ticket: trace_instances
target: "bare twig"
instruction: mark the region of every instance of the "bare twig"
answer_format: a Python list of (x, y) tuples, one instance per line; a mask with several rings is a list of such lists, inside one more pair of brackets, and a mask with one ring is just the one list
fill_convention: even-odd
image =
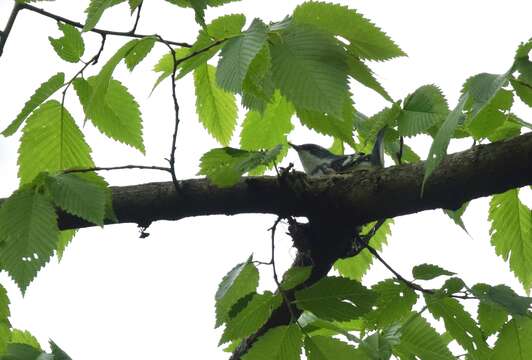
[[(49, 12), (39, 8), (26, 3), (16, 3), (19, 5), (19, 9), (25, 9), (64, 23), (66, 23), (78, 28), (82, 28), (85, 26), (78, 22), (73, 21), (69, 19)], [(94, 28), (89, 31), (103, 35), (121, 36), (125, 37), (136, 38), (144, 38), (152, 35), (148, 35), (138, 34), (130, 31), (124, 32), (116, 31)], [(192, 45), (184, 42), (180, 42), (169, 40), (164, 40), (159, 36), (159, 41), (164, 42), (171, 45), (190, 48)]]
[(5, 28), (3, 31), (0, 31), (0, 56), (2, 56), (3, 50), (8, 37), (10, 33), (14, 23), (19, 11), (22, 9), (23, 4), (16, 2), (13, 8)]
[[(404, 283), (413, 290), (418, 291), (429, 294), (434, 294), (437, 292), (432, 289), (426, 289), (415, 283), (406, 279), (390, 266), (379, 254), (374, 248), (367, 244), (366, 247), (370, 253), (382, 263), (389, 271), (393, 273), (396, 278), (400, 281)], [(476, 299), (476, 297), (465, 295), (460, 295), (450, 294), (447, 296), (460, 299)]]
[(155, 170), (163, 171), (167, 172), (171, 172), (171, 169), (166, 167), (153, 166), (133, 165), (122, 165), (124, 166), (107, 167), (103, 167), (81, 168), (77, 168), (67, 169), (62, 172), (66, 174), (71, 173), (83, 173), (87, 172), (106, 171), (119, 170), (132, 169)]
[(135, 22), (133, 27), (130, 31), (131, 34), (134, 34), (137, 28), (140, 18), (140, 16), (143, 4), (143, 1), (141, 1), (137, 8), (137, 10)]

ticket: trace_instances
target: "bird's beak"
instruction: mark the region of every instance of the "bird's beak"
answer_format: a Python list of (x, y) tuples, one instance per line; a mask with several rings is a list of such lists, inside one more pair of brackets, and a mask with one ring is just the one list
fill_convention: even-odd
[(291, 143), (289, 142), (288, 141), (288, 145), (297, 150), (299, 146)]

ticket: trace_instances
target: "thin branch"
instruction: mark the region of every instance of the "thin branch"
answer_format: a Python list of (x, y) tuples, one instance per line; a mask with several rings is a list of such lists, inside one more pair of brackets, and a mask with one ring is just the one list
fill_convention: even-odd
[(71, 173), (83, 173), (87, 172), (106, 171), (119, 170), (132, 169), (155, 170), (163, 171), (167, 172), (171, 172), (171, 169), (166, 167), (153, 166), (133, 165), (122, 165), (124, 166), (107, 167), (103, 167), (81, 168), (77, 168), (67, 169), (62, 172), (66, 174)]
[(172, 179), (175, 188), (177, 193), (181, 193), (181, 189), (175, 173), (175, 155), (176, 149), (177, 135), (179, 127), (180, 120), (179, 115), (179, 104), (177, 99), (176, 90), (176, 75), (178, 67), (178, 61), (176, 58), (176, 53), (172, 46), (161, 37), (159, 35), (159, 38), (168, 48), (171, 54), (173, 61), (173, 67), (171, 77), (171, 85), (172, 97), (174, 108), (175, 117), (171, 148), (170, 152), (170, 156), (168, 160), (170, 166)]
[(14, 23), (19, 11), (22, 9), (23, 4), (16, 2), (13, 8), (5, 28), (3, 31), (0, 31), (0, 57), (2, 56), (3, 50), (8, 37), (12, 29)]
[[(426, 289), (415, 283), (406, 279), (390, 266), (380, 255), (374, 248), (367, 244), (366, 247), (370, 253), (378, 259), (389, 271), (393, 273), (396, 278), (400, 281), (404, 283), (413, 290), (418, 291), (429, 294), (434, 294), (437, 292), (432, 289)], [(447, 296), (460, 299), (477, 299), (476, 297), (472, 297), (467, 295), (460, 295), (450, 294)]]
[(135, 22), (133, 27), (130, 31), (131, 34), (134, 34), (137, 28), (140, 18), (142, 8), (143, 4), (143, 1), (141, 1), (137, 8), (137, 10)]
[[(73, 21), (69, 19), (49, 12), (39, 8), (26, 3), (17, 3), (20, 9), (25, 9), (64, 23), (66, 23), (78, 28), (82, 28), (85, 26), (78, 22)], [(94, 28), (89, 31), (103, 35), (120, 36), (134, 38), (144, 38), (151, 35), (145, 35), (141, 34), (133, 33), (129, 31), (125, 32), (116, 31)], [(193, 45), (183, 42), (178, 42), (170, 40), (164, 40), (159, 36), (159, 41), (164, 42), (171, 45), (190, 48)]]

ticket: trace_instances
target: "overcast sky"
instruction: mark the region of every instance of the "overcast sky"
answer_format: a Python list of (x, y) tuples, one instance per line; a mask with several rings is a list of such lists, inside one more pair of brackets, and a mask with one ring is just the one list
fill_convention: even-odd
[[(230, 268), (253, 253), (256, 259), (269, 260), (269, 229), (275, 216), (240, 215), (231, 217), (217, 216), (154, 223), (148, 230), (152, 235), (141, 240), (135, 225), (118, 225), (80, 230), (60, 264), (53, 258), (30, 286), (24, 299), (6, 274), (0, 275), (0, 282), (9, 290), (13, 327), (30, 330), (44, 345), (50, 337), (76, 360), (103, 359), (224, 359), (228, 357), (217, 348), (220, 331), (214, 329), (214, 294), (221, 278)], [(481, 72), (504, 73), (511, 64), (516, 46), (532, 36), (531, 22), (532, 2), (523, 0), (491, 1), (393, 1), (361, 0), (341, 2), (359, 10), (389, 34), (409, 56), (373, 66), (380, 81), (395, 99), (403, 98), (421, 85), (436, 84), (442, 88), (452, 107), (456, 103), (462, 83), (467, 77)], [(397, 218), (389, 244), (382, 256), (407, 278), (412, 266), (425, 262), (434, 263), (456, 272), (470, 285), (480, 281), (492, 284), (506, 283), (522, 293), (522, 288), (489, 244), (486, 198), (471, 203), (464, 218), (470, 237), (438, 210)], [(64, 63), (53, 52), (46, 37), (59, 35), (55, 22), (24, 10), (19, 16), (0, 61), (0, 127), (4, 128), (16, 115), (37, 86), (58, 71), (65, 71), (69, 78), (80, 66)], [(169, 85), (166, 81), (149, 97), (150, 89), (157, 76), (150, 71), (166, 48), (158, 46), (131, 75), (122, 64), (114, 76), (128, 85), (140, 104), (144, 120), (146, 156), (102, 136), (88, 123), (84, 129), (97, 166), (129, 164), (163, 165), (169, 151), (173, 114)], [(192, 81), (190, 75), (177, 83), (182, 122), (178, 139), (177, 165), (179, 178), (195, 177), (201, 154), (217, 145), (197, 121)], [(198, 30), (192, 11), (180, 9), (161, 0), (146, 1), (138, 31), (147, 34), (158, 33), (172, 40), (193, 42)], [(302, 1), (284, 0), (246, 0), (206, 12), (208, 20), (224, 14), (240, 12), (246, 14), (248, 25), (255, 16), (270, 21), (280, 20)], [(6, 197), (17, 187), (16, 166), (18, 136), (0, 139), (0, 197)], [(130, 171), (104, 174), (112, 186), (170, 180), (164, 173)], [(36, 4), (74, 20), (84, 21), (83, 10), (89, 1), (58, 0), (54, 3)], [(127, 6), (123, 3), (107, 13), (98, 27), (128, 31), (132, 23)], [(370, 116), (386, 104), (370, 91), (355, 86), (355, 106)], [(279, 231), (277, 256), (280, 268), (286, 268), (295, 254), (288, 238)], [(294, 143), (313, 142), (328, 146), (331, 140), (303, 130), (289, 136)], [(392, 276), (377, 264), (364, 281), (369, 285)], [(105, 62), (126, 39), (109, 37), (101, 61)], [(84, 58), (88, 59), (97, 50), (99, 37), (94, 34), (85, 34), (87, 48)], [(0, 0), (0, 29), (5, 24), (14, 0)], [(83, 118), (75, 97), (69, 96), (66, 106), (81, 123)], [(411, 143), (425, 158), (430, 143), (425, 137)], [(273, 289), (270, 269), (262, 269), (262, 288)], [(532, 122), (531, 111), (518, 103), (517, 112), (526, 120)], [(452, 151), (466, 148), (471, 142), (452, 143)], [(531, 197), (528, 192), (523, 195), (529, 206)], [(234, 136), (232, 145), (238, 147), (238, 136)], [(286, 163), (296, 159), (292, 152)]]

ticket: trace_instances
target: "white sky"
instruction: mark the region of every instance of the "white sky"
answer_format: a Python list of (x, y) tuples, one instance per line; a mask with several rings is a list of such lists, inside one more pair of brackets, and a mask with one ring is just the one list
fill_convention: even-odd
[[(76, 360), (166, 358), (226, 359), (227, 355), (217, 348), (220, 331), (214, 329), (214, 293), (221, 278), (231, 267), (254, 253), (257, 259), (269, 259), (269, 229), (275, 216), (240, 215), (231, 217), (216, 216), (155, 223), (149, 229), (151, 236), (140, 240), (135, 224), (119, 225), (81, 230), (67, 250), (60, 265), (54, 257), (29, 288), (24, 299), (6, 274), (0, 275), (0, 282), (7, 287), (12, 303), (12, 325), (31, 331), (43, 344), (51, 337)], [(510, 67), (516, 46), (532, 36), (530, 21), (532, 2), (523, 0), (491, 1), (394, 1), (360, 0), (341, 2), (359, 10), (392, 36), (410, 57), (373, 65), (378, 77), (393, 97), (399, 100), (423, 84), (439, 84), (454, 107), (462, 83), (467, 77), (481, 72), (502, 73)], [(391, 241), (382, 256), (408, 278), (412, 266), (425, 262), (434, 263), (456, 272), (470, 285), (479, 282), (494, 284), (505, 283), (522, 292), (521, 288), (502, 260), (496, 257), (489, 243), (486, 198), (472, 202), (464, 218), (471, 238), (439, 211), (430, 211), (396, 219)], [(37, 86), (58, 71), (66, 71), (68, 78), (79, 68), (61, 61), (53, 52), (46, 37), (59, 34), (54, 22), (29, 12), (21, 12), (0, 61), (0, 127), (4, 128), (16, 115)], [(89, 123), (85, 129), (97, 166), (132, 164), (162, 165), (168, 154), (173, 115), (169, 86), (166, 82), (148, 99), (148, 95), (156, 75), (149, 70), (166, 49), (159, 45), (131, 76), (122, 65), (114, 75), (127, 84), (140, 103), (143, 114), (147, 155), (142, 155), (97, 133)], [(192, 82), (189, 76), (177, 84), (182, 120), (178, 141), (177, 164), (180, 178), (191, 178), (198, 172), (198, 158), (216, 144), (196, 120)], [(142, 34), (158, 33), (169, 39), (192, 42), (198, 29), (193, 20), (192, 11), (179, 9), (160, 0), (146, 1), (139, 29)], [(208, 21), (222, 14), (240, 12), (246, 14), (249, 23), (256, 16), (268, 21), (283, 19), (301, 0), (245, 1), (207, 11)], [(6, 197), (17, 187), (16, 164), (18, 137), (0, 138), (0, 197)], [(169, 180), (164, 172), (130, 171), (104, 174), (112, 185), (120, 185)], [(87, 1), (59, 0), (55, 3), (38, 4), (53, 12), (82, 21)], [(98, 27), (128, 31), (132, 19), (127, 18), (128, 10), (123, 3), (107, 13)], [(355, 87), (355, 103), (360, 111), (371, 114), (381, 109), (385, 103), (369, 91)], [(279, 231), (277, 254), (280, 269), (287, 267), (295, 253), (287, 237)], [(330, 140), (305, 131), (300, 131), (290, 136), (293, 142), (315, 142), (328, 145)], [(368, 285), (392, 276), (377, 264), (364, 281)], [(101, 62), (105, 61), (126, 38), (109, 37)], [(99, 35), (87, 34), (85, 38), (88, 45), (84, 58), (88, 59), (97, 50)], [(0, 29), (6, 21), (14, 0), (0, 0)], [(69, 96), (67, 106), (81, 122), (82, 116), (75, 97)], [(429, 144), (426, 138), (412, 143), (426, 157)], [(264, 268), (262, 287), (273, 289), (270, 271)], [(532, 121), (531, 111), (519, 105), (519, 113), (525, 120)], [(454, 150), (470, 146), (469, 142), (453, 145)], [(232, 145), (237, 146), (239, 138), (235, 135)], [(296, 161), (293, 152), (289, 160)]]

